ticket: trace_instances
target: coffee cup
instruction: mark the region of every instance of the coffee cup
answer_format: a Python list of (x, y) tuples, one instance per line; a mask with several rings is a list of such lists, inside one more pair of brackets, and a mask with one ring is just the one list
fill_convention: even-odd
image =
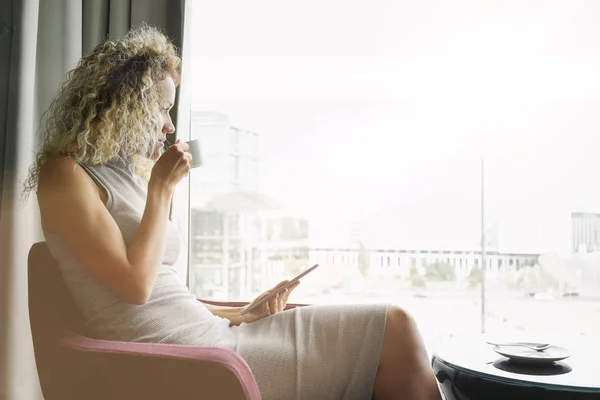
[(197, 139), (186, 142), (187, 143), (189, 147), (188, 151), (191, 156), (192, 156), (191, 167), (194, 168), (198, 167), (202, 165), (202, 161), (200, 149), (200, 140), (198, 139)]

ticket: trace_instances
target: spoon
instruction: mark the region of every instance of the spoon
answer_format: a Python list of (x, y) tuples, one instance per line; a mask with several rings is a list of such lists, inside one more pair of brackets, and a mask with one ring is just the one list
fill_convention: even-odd
[(534, 350), (539, 351), (543, 351), (551, 347), (553, 345), (549, 344), (536, 344), (512, 343), (500, 343), (486, 342), (489, 344), (496, 346), (503, 346), (501, 347), (508, 346), (516, 346), (525, 347)]

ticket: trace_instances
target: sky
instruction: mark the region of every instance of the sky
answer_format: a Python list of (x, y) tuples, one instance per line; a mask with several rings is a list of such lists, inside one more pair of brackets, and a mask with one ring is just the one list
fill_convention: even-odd
[(191, 74), (184, 71), (184, 84), (192, 88), (193, 108), (226, 112), (234, 124), (260, 133), (260, 188), (295, 212), (320, 217), (367, 221), (361, 228), (371, 239), (391, 245), (460, 247), (477, 240), (481, 225), (480, 190), (480, 159), (485, 158), (485, 224), (498, 226), (501, 245), (508, 251), (565, 251), (569, 244), (568, 219), (570, 211), (600, 211), (600, 192), (597, 182), (600, 160), (596, 155), (600, 144), (600, 26), (594, 18), (600, 14), (600, 1), (535, 1), (427, 0), (423, 1), (375, 0), (364, 1), (198, 0), (191, 2), (192, 26)]

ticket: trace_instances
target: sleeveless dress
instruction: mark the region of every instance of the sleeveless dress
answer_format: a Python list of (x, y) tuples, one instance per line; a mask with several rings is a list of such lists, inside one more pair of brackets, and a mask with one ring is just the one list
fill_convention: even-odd
[[(388, 305), (382, 304), (301, 307), (276, 314), (258, 321), (230, 327), (229, 320), (216, 316), (191, 294), (174, 267), (180, 252), (181, 238), (174, 224), (169, 220), (167, 242), (155, 285), (147, 302), (142, 305), (132, 305), (125, 302), (98, 283), (75, 258), (67, 245), (58, 235), (44, 232), (49, 249), (57, 261), (66, 284), (83, 315), (87, 327), (98, 339), (187, 345), (224, 347), (235, 351), (245, 359), (254, 375), (263, 399), (371, 399), (382, 343), (386, 313)], [(106, 207), (120, 229), (125, 243), (129, 246), (140, 223), (146, 202), (147, 186), (134, 172), (132, 160), (117, 158), (104, 165), (96, 166), (81, 165), (88, 174), (109, 195)]]

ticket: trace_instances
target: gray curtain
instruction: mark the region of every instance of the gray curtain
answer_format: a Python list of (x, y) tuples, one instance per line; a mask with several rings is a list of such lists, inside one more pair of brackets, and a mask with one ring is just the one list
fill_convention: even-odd
[(183, 39), (185, 0), (0, 0), (0, 400), (24, 400), (41, 398), (34, 360), (28, 319), (26, 266), (28, 250), (34, 242), (42, 240), (37, 204), (33, 195), (23, 206), (20, 195), (22, 181), (26, 176), (33, 159), (39, 120), (69, 69), (73, 68), (80, 57), (106, 38), (116, 39), (142, 22), (161, 27), (177, 46), (181, 47)]

